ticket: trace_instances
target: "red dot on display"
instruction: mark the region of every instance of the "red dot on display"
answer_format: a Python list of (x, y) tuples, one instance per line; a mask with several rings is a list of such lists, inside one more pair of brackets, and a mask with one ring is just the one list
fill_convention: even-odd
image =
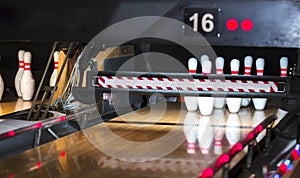
[(249, 31), (253, 29), (253, 24), (252, 20), (248, 19), (244, 19), (246, 20), (243, 20), (241, 24), (241, 28), (245, 31)]
[(238, 21), (237, 20), (232, 18), (233, 19), (229, 19), (226, 24), (226, 26), (228, 30), (233, 31), (237, 29), (238, 27)]

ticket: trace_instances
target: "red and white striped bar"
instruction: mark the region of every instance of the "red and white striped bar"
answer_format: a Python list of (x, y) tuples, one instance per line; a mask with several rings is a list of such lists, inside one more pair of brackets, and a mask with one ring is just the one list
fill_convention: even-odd
[(141, 89), (154, 90), (177, 91), (181, 92), (200, 91), (205, 91), (228, 92), (232, 92), (243, 93), (247, 92), (254, 93), (276, 93), (281, 92), (278, 88), (278, 82), (270, 81), (262, 81), (242, 80), (208, 79), (204, 79), (170, 78), (165, 78), (143, 77), (131, 77), (109, 76), (98, 76), (97, 83), (94, 85), (100, 88), (106, 88), (110, 89), (114, 88), (121, 89)]

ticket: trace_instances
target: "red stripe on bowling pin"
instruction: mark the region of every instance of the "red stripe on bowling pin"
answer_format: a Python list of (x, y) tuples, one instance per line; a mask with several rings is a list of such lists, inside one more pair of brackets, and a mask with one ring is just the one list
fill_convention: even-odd
[(30, 64), (32, 63), (24, 63), (25, 67), (24, 70), (26, 71), (30, 71)]
[(231, 71), (231, 74), (234, 75), (238, 75), (238, 71)]
[(54, 69), (58, 69), (58, 62), (54, 62)]
[(189, 70), (189, 73), (192, 74), (196, 74), (196, 70)]
[(245, 67), (245, 70), (244, 75), (250, 75), (251, 73), (251, 67)]
[(220, 140), (215, 140), (215, 146), (222, 146), (222, 141)]
[(257, 70), (257, 76), (263, 76), (264, 70)]
[(216, 69), (217, 76), (218, 75), (222, 75), (223, 73), (223, 69), (219, 68), (221, 69)]
[(24, 60), (19, 60), (19, 68), (22, 68), (20, 69), (24, 68)]

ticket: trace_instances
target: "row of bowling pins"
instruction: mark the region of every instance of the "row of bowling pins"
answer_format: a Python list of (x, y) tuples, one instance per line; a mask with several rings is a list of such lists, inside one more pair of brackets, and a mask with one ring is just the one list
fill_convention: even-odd
[[(214, 107), (217, 108), (223, 108), (226, 103), (230, 112), (235, 113), (239, 111), (241, 106), (247, 106), (251, 103), (251, 98), (226, 98), (200, 97), (194, 97), (186, 96), (184, 99), (188, 111), (195, 111), (199, 108), (200, 113), (203, 115), (210, 115)], [(212, 64), (207, 55), (203, 55), (201, 58), (202, 74), (207, 75), (211, 73)], [(262, 110), (266, 107), (267, 100), (266, 98), (254, 98), (252, 99), (255, 110)], [(288, 58), (283, 56), (280, 60), (280, 65), (281, 77), (287, 77)], [(230, 61), (231, 75), (239, 75), (240, 62), (237, 58)], [(244, 60), (244, 67), (245, 65), (244, 75), (251, 75), (251, 70), (253, 59), (251, 56), (246, 56)], [(256, 66), (257, 76), (263, 76), (265, 64), (265, 60), (262, 58), (258, 58), (256, 61)], [(218, 57), (215, 62), (216, 66), (216, 71), (217, 75), (223, 75), (224, 62), (224, 58)], [(197, 69), (197, 59), (191, 58), (188, 62), (189, 74), (195, 74)]]
[[(30, 68), (31, 67), (32, 55), (29, 51), (25, 52), (24, 50), (19, 50), (18, 55), (19, 64), (19, 68), (15, 77), (15, 86), (17, 93), (18, 97), (22, 97), (25, 101), (27, 100), (31, 100), (33, 96), (35, 88), (35, 81)], [(56, 81), (57, 75), (58, 65), (59, 53), (57, 50), (54, 54), (54, 70), (52, 73), (50, 80), (50, 86), (54, 86)]]
[[(184, 123), (184, 135), (186, 139), (187, 149), (187, 153), (192, 154), (196, 153), (196, 145), (198, 145), (202, 154), (206, 155), (210, 154), (210, 150), (213, 142), (214, 142), (214, 154), (219, 155), (223, 153), (222, 145), (223, 141), (223, 137), (225, 136), (230, 146), (231, 147), (241, 140), (255, 127), (265, 119), (266, 115), (264, 111), (254, 111), (253, 115), (248, 108), (243, 108), (237, 113), (229, 113), (226, 117), (223, 109), (215, 109), (212, 116), (200, 116), (197, 112), (193, 111), (188, 111), (185, 118)], [(288, 113), (278, 108), (277, 114), (277, 118), (281, 119)], [(259, 141), (264, 137), (265, 131), (257, 136), (256, 140)]]

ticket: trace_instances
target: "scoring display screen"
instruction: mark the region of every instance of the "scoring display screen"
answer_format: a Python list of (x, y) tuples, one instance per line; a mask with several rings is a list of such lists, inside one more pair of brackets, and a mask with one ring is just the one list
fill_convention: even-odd
[(219, 25), (218, 27), (219, 19), (219, 13), (218, 9), (198, 8), (186, 8), (188, 9), (184, 9), (184, 23), (192, 27), (194, 32), (198, 32), (202, 34), (204, 36), (217, 36), (219, 32)]

